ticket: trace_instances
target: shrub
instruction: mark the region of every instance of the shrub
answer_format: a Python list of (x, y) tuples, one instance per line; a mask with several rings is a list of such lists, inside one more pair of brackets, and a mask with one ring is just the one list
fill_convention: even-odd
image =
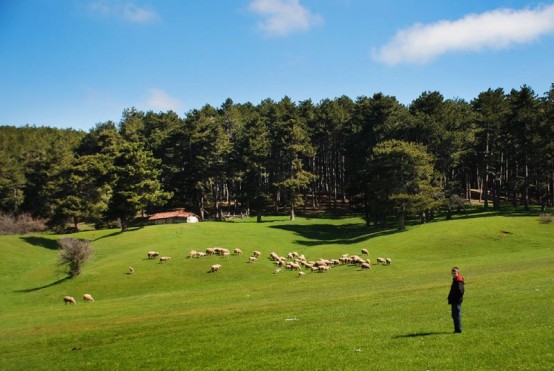
[(47, 229), (45, 221), (37, 218), (33, 218), (30, 214), (26, 213), (20, 214), (18, 215), (6, 213), (0, 213), (0, 235), (21, 234), (26, 234), (26, 233), (43, 231)]
[(63, 266), (67, 266), (67, 272), (71, 278), (80, 274), (82, 265), (90, 258), (93, 253), (93, 250), (91, 246), (91, 241), (82, 239), (68, 238), (63, 238), (58, 240), (59, 248), (59, 265)]
[(552, 214), (548, 213), (541, 213), (539, 217), (541, 223), (546, 224), (551, 223), (552, 221)]

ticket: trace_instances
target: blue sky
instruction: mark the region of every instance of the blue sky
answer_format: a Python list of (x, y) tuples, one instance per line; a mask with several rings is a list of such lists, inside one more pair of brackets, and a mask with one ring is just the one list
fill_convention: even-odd
[(554, 81), (554, 1), (366, 0), (0, 0), (0, 125), (33, 125), (88, 130), (98, 123), (110, 120), (119, 122), (123, 109), (134, 107), (143, 111), (175, 111), (182, 117), (190, 110), (209, 104), (218, 107), (229, 97), (236, 103), (258, 103), (267, 98), (278, 101), (286, 95), (296, 102), (309, 99), (316, 103), (325, 98), (370, 96), (377, 92), (396, 97), (401, 103), (408, 104), (426, 91), (439, 91), (447, 98), (460, 98), (469, 101), (488, 88), (518, 89), (526, 83), (541, 97)]

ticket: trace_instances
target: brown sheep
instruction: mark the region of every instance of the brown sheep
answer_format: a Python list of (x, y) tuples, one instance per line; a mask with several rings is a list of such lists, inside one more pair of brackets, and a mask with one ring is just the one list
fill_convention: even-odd
[(73, 297), (69, 296), (64, 296), (64, 298), (63, 299), (65, 304), (69, 303), (70, 304), (76, 304), (76, 300)]

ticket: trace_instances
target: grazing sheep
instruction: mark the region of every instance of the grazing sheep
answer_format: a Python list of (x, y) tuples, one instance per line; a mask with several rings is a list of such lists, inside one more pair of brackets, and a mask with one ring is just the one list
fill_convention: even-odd
[(274, 274), (277, 274), (281, 272), (281, 269), (279, 268), (274, 270)]
[(129, 269), (129, 273), (134, 273), (135, 271), (133, 267), (129, 266), (128, 269)]
[(253, 254), (254, 257), (258, 258), (260, 257), (262, 253), (259, 251), (254, 251)]
[(298, 273), (298, 277), (300, 278), (304, 277), (305, 273), (301, 271)]
[(339, 260), (341, 263), (342, 264), (350, 264), (352, 261), (350, 257), (346, 257), (342, 256), (344, 257), (339, 258)]
[(284, 265), (285, 262), (279, 259), (276, 260), (275, 259), (273, 263), (278, 266), (280, 266)]
[(202, 258), (206, 256), (206, 253), (204, 252), (197, 252), (197, 256), (195, 257), (200, 258)]
[(362, 270), (367, 269), (371, 269), (371, 265), (368, 263), (365, 262), (361, 264), (361, 268)]
[(385, 265), (386, 264), (386, 260), (385, 259), (381, 257), (377, 257), (377, 263), (380, 265), (381, 264)]
[(391, 263), (391, 258), (386, 258), (385, 261), (386, 265), (390, 265)]
[(191, 258), (198, 258), (198, 252), (195, 250), (191, 250), (188, 257)]
[(364, 248), (362, 249), (361, 250), (361, 254), (364, 255), (369, 255), (368, 250)]
[(236, 255), (240, 255), (242, 254), (242, 250), (239, 248), (235, 248), (234, 250), (234, 254)]
[(160, 263), (165, 262), (171, 260), (171, 257), (165, 256), (161, 256), (163, 257), (160, 257), (159, 261)]
[(155, 257), (159, 256), (159, 252), (155, 251), (149, 251), (147, 254), (148, 258), (151, 259), (155, 258)]
[(222, 255), (230, 255), (230, 251), (228, 249), (224, 248), (220, 248), (219, 254)]
[(94, 302), (94, 298), (89, 294), (84, 294), (83, 296), (83, 300), (86, 302)]
[(216, 252), (215, 248), (207, 248), (205, 254), (208, 255), (214, 255)]
[(301, 270), (301, 268), (300, 264), (291, 262), (291, 263), (288, 264), (287, 267), (290, 267), (291, 270)]
[(222, 257), (226, 258), (230, 256), (230, 252), (229, 251), (225, 251), (222, 253)]
[(219, 264), (215, 264), (211, 266), (211, 268), (210, 272), (213, 273), (217, 271), (221, 268), (221, 265)]
[(64, 296), (64, 298), (63, 299), (65, 304), (69, 303), (70, 304), (76, 304), (76, 300), (73, 297), (69, 296)]
[(247, 262), (252, 263), (256, 261), (257, 261), (257, 257), (253, 256), (250, 256), (249, 259), (250, 260)]

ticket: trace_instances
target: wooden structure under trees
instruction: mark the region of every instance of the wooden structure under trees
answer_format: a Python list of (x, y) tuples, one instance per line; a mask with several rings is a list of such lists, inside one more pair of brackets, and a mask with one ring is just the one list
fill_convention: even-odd
[(185, 223), (191, 223), (198, 222), (198, 218), (194, 213), (188, 212), (183, 209), (179, 209), (173, 211), (157, 213), (149, 216), (148, 221), (154, 224), (162, 224)]

